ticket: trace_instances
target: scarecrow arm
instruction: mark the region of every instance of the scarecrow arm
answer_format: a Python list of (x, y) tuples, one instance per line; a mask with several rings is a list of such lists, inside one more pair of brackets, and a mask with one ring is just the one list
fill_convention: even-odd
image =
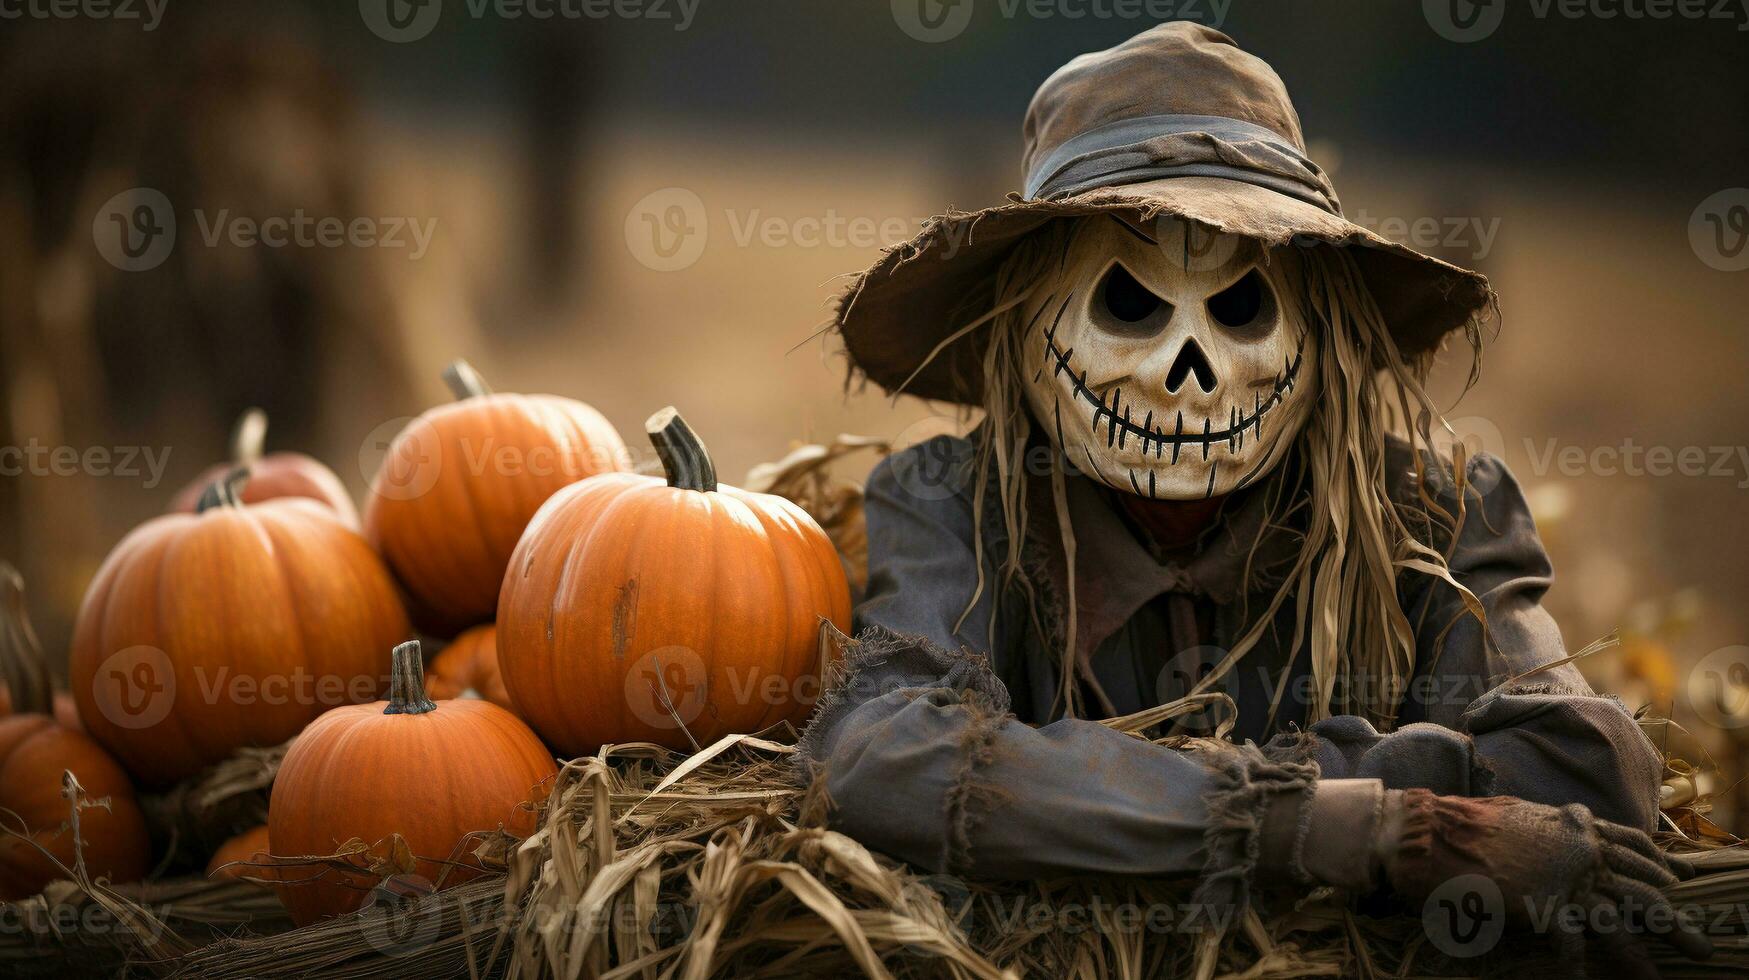
[[(1551, 568), (1518, 484), (1498, 459), (1481, 453), (1468, 466), (1469, 507), (1449, 563), (1453, 575), (1479, 598), (1487, 614), (1489, 640), (1450, 585), (1418, 575), (1407, 576), (1404, 604), (1418, 630), (1418, 673), (1411, 683), (1396, 731), (1382, 735), (1360, 717), (1337, 717), (1311, 726), (1324, 776), (1379, 778), (1389, 788), (1428, 788), (1437, 793), (1465, 796), (1505, 795), (1551, 805), (1582, 803), (1599, 818), (1649, 831), (1655, 826), (1662, 762), (1653, 746), (1618, 700), (1596, 695), (1573, 664), (1552, 665), (1567, 655), (1556, 624), (1539, 603), (1550, 582)], [(1448, 509), (1456, 503), (1449, 487), (1441, 502)]]

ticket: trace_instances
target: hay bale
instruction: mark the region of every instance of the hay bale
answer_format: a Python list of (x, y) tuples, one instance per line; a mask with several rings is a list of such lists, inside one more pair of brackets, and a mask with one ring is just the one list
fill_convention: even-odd
[[(647, 744), (613, 746), (563, 767), (539, 832), (509, 851), (503, 876), (470, 883), (401, 909), (374, 908), (358, 916), (275, 936), (232, 940), (188, 954), (176, 963), (180, 974), (225, 977), (293, 975), (349, 977), (425, 976), (774, 977), (1230, 977), (1560, 975), (1567, 966), (1537, 937), (1511, 938), (1484, 960), (1450, 960), (1428, 943), (1416, 909), (1357, 915), (1345, 897), (1329, 891), (1266, 896), (1264, 905), (1230, 923), (1216, 923), (1189, 904), (1190, 882), (1119, 878), (993, 883), (920, 873), (823, 826), (824, 801), (797, 788), (787, 777), (791, 744), (783, 738), (739, 736), (690, 756)], [(1698, 854), (1705, 874), (1672, 890), (1673, 899), (1707, 905), (1727, 932), (1713, 961), (1695, 965), (1658, 953), (1670, 976), (1719, 976), (1749, 969), (1749, 925), (1741, 917), (1749, 895), (1749, 852), (1732, 846)]]

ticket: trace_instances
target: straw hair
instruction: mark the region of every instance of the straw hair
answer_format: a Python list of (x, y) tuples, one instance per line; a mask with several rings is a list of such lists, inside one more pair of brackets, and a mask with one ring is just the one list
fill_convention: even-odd
[[(1438, 465), (1463, 500), (1464, 461), (1460, 444), (1449, 462), (1432, 451), (1431, 425), (1449, 429), (1423, 387), (1432, 358), (1403, 359), (1351, 255), (1343, 248), (1319, 247), (1275, 254), (1273, 271), (1304, 304), (1303, 317), (1320, 349), (1318, 391), (1313, 414), (1270, 478), (1251, 491), (1268, 495), (1266, 531), (1300, 534), (1298, 553), (1262, 611), (1244, 610), (1248, 628), (1224, 659), (1191, 693), (1202, 693), (1220, 680), (1257, 643), (1279, 609), (1291, 600), (1295, 613), (1294, 650), (1309, 638), (1314, 695), (1307, 720), (1355, 712), (1388, 729), (1417, 660), (1415, 631), (1397, 598), (1397, 575), (1405, 570), (1436, 577), (1457, 589), (1470, 613), (1482, 619), (1481, 605), (1452, 576), (1434, 541), (1454, 536), (1463, 519), (1463, 507), (1450, 514), (1435, 502), (1428, 465)], [(1028, 512), (1026, 481), (1020, 464), (1033, 425), (1024, 403), (1020, 346), (1031, 326), (1023, 313), (1027, 298), (1047, 281), (1069, 245), (1077, 218), (1049, 223), (1019, 244), (997, 272), (995, 309), (972, 322), (988, 321), (992, 332), (983, 360), (983, 424), (976, 432), (977, 489), (972, 509), (981, 529), (991, 506), (998, 508), (1008, 545), (996, 564), (998, 582), (985, 581), (984, 535), (975, 537), (980, 577), (966, 612), (991, 588), (990, 642), (994, 643), (995, 606), (1012, 594), (1033, 608), (1038, 594), (1022, 559)], [(1060, 637), (1063, 661), (1057, 707), (1072, 716), (1082, 713), (1075, 676), (1075, 546), (1059, 460), (1050, 481), (1067, 573)], [(1415, 449), (1417, 505), (1410, 508), (1390, 498), (1384, 471), (1385, 437), (1394, 423)], [(1473, 323), (1465, 332), (1477, 359), (1480, 353), (1480, 329)], [(1288, 678), (1277, 683), (1277, 707)], [(1254, 560), (1263, 532), (1250, 544)], [(1259, 571), (1248, 562), (1248, 581)]]

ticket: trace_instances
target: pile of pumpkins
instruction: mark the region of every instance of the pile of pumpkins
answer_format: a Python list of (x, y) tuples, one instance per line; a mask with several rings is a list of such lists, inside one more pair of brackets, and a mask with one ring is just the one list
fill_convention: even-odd
[[(19, 715), (0, 721), (0, 806), (17, 812), (42, 848), (28, 855), (15, 834), (0, 838), (0, 900), (32, 895), (57, 874), (41, 852), (72, 862), (62, 771), (71, 770), (89, 797), (108, 796), (108, 809), (86, 808), (79, 828), (87, 872), (120, 881), (142, 877), (151, 861), (134, 792), (166, 790), (247, 746), (272, 746), (295, 737), (272, 787), (268, 820), (214, 854), (213, 869), (245, 860), (249, 877), (271, 880), (296, 924), (354, 911), (368, 900), (383, 848), (402, 840), (424, 884), (454, 885), (478, 873), (466, 843), (480, 832), (531, 833), (560, 758), (586, 754), (605, 744), (647, 740), (682, 750), (805, 716), (818, 683), (820, 621), (848, 627), (850, 595), (839, 558), (819, 525), (789, 500), (721, 485), (700, 439), (672, 408), (656, 413), (646, 427), (664, 476), (635, 475), (625, 443), (599, 411), (567, 397), (494, 393), (464, 361), (444, 373), (457, 399), (414, 418), (389, 444), (360, 519), (336, 474), (305, 454), (261, 454), (265, 420), (253, 412), (239, 423), (232, 457), (176, 498), (172, 513), (149, 520), (118, 543), (95, 575), (78, 614), (69, 662), (78, 721)], [(297, 858), (334, 854), (351, 841), (371, 846), (354, 873), (333, 862), (299, 864)], [(445, 645), (428, 665), (416, 634)]]

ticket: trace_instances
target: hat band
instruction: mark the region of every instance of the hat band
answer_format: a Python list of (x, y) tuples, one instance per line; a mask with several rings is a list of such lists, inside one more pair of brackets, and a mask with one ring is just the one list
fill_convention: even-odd
[(1230, 117), (1172, 114), (1123, 119), (1082, 133), (1055, 147), (1034, 166), (1027, 178), (1025, 197), (1030, 200), (1055, 198), (1104, 187), (1166, 177), (1211, 176), (1244, 182), (1285, 194), (1340, 217), (1342, 208), (1325, 173), (1300, 150), (1266, 127)]

